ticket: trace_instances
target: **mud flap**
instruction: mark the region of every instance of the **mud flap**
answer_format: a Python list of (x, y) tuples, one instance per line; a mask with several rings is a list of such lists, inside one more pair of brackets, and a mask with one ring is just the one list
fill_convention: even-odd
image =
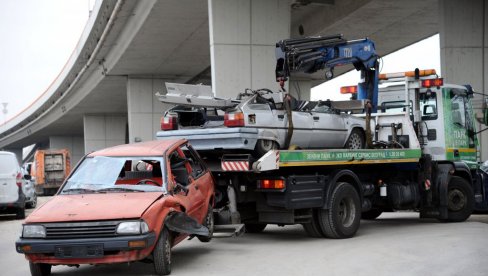
[(165, 222), (165, 226), (170, 230), (174, 232), (207, 237), (210, 235), (208, 228), (200, 224), (194, 219), (185, 213), (181, 212), (176, 212), (171, 214), (166, 218)]

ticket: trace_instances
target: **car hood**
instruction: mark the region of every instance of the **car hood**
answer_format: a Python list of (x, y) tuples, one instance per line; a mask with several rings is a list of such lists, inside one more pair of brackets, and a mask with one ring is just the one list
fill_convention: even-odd
[(32, 213), (26, 220), (25, 223), (50, 222), (79, 221), (105, 220), (135, 218), (139, 218), (151, 204), (164, 194), (161, 192), (146, 192), (142, 193), (119, 193), (97, 194), (58, 195), (54, 197)]

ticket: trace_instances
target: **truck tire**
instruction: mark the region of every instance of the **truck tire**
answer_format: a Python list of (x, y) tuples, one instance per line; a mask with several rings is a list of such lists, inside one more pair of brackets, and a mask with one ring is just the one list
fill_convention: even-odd
[(453, 176), (450, 180), (448, 187), (447, 203), (448, 213), (448, 218), (441, 221), (448, 222), (460, 222), (464, 221), (469, 218), (474, 208), (474, 194), (471, 186), (468, 181), (462, 178), (457, 176)]
[(32, 276), (47, 276), (51, 275), (51, 264), (29, 262), (29, 266), (30, 270)]
[(310, 222), (302, 224), (303, 227), (308, 236), (315, 238), (321, 238), (325, 237), (320, 228), (320, 227), (317, 216), (317, 210), (313, 209), (315, 210), (312, 210), (312, 217)]
[(209, 230), (209, 235), (208, 237), (204, 236), (197, 236), (198, 239), (202, 242), (209, 242), (211, 241), (214, 230), (214, 218), (213, 209), (211, 204), (209, 204), (207, 214), (203, 223), (203, 226), (207, 227)]
[(360, 199), (357, 191), (351, 184), (344, 182), (339, 182), (333, 190), (330, 200), (330, 209), (318, 209), (318, 220), (320, 228), (326, 237), (336, 239), (349, 238), (355, 235), (360, 225), (361, 213), (361, 208)]
[(364, 212), (362, 212), (361, 219), (368, 220), (373, 220), (380, 216), (383, 212), (382, 210), (378, 209), (371, 209), (371, 210)]
[(346, 142), (345, 147), (347, 149), (364, 149), (365, 147), (365, 138), (364, 134), (360, 129), (356, 128), (352, 130), (350, 135)]
[(271, 140), (259, 139), (256, 144), (255, 149), (256, 157), (261, 157), (268, 152), (268, 151), (277, 149), (279, 148), (277, 143), (276, 142)]
[(245, 229), (246, 233), (261, 233), (266, 228), (267, 224), (261, 224), (249, 223), (245, 223)]
[(170, 234), (167, 228), (163, 227), (162, 231), (161, 231), (159, 239), (153, 251), (154, 266), (156, 275), (169, 275), (171, 272), (171, 239)]

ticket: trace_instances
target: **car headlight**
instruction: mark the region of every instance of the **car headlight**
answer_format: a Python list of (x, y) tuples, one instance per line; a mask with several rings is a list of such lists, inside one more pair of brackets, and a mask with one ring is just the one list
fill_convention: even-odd
[(116, 230), (117, 234), (127, 235), (140, 234), (144, 234), (149, 232), (149, 228), (147, 223), (144, 221), (130, 221), (126, 222), (123, 222), (118, 225)]
[(25, 238), (45, 238), (46, 236), (46, 231), (44, 226), (40, 225), (23, 225), (22, 237)]

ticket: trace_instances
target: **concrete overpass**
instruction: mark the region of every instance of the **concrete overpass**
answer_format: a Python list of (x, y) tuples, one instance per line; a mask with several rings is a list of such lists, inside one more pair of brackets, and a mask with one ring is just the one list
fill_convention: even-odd
[[(92, 15), (71, 58), (51, 87), (26, 109), (0, 127), (0, 147), (18, 152), (25, 146), (36, 143), (53, 148), (70, 148), (75, 162), (87, 152), (112, 145), (153, 139), (165, 107), (153, 96), (156, 91), (164, 92), (164, 81), (212, 84), (218, 96), (232, 97), (245, 88), (277, 87), (274, 81), (274, 44), (279, 38), (341, 33), (350, 38), (370, 37), (375, 41), (380, 55), (385, 55), (441, 31), (441, 43), (444, 76), (451, 82), (471, 83), (480, 91), (484, 91), (484, 39), (485, 23), (485, 0), (479, 0), (461, 4), (453, 0), (423, 0), (401, 1), (379, 0), (210, 0), (130, 1), (104, 0), (96, 2)], [(308, 79), (294, 79), (304, 91), (309, 91), (310, 86), (322, 80), (318, 75)], [(464, 64), (471, 69), (465, 72), (453, 64)], [(463, 31), (467, 25), (477, 29), (473, 34)], [(484, 149), (485, 160), (488, 155)]]

